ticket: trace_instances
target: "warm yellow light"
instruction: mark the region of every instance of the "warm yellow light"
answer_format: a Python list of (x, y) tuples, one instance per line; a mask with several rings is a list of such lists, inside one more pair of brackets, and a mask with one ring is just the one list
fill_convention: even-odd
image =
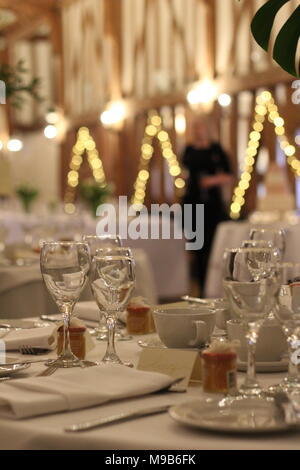
[(217, 91), (215, 86), (213, 82), (209, 80), (205, 80), (199, 84), (189, 91), (187, 95), (187, 99), (190, 104), (193, 105), (202, 104), (200, 103), (206, 104), (212, 102), (216, 97)]
[(50, 124), (45, 127), (44, 132), (45, 137), (49, 139), (53, 139), (53, 138), (57, 137), (58, 132), (56, 126)]
[(161, 126), (162, 122), (162, 120), (160, 116), (156, 115), (155, 115), (153, 116), (152, 116), (150, 121), (152, 125), (156, 126), (157, 127)]
[(159, 135), (157, 136), (160, 141), (161, 142), (165, 142), (169, 140), (168, 133), (165, 131), (161, 131), (157, 134)]
[(266, 102), (272, 99), (272, 96), (270, 92), (269, 91), (265, 91), (260, 94), (262, 95), (260, 95), (263, 101)]
[(66, 213), (69, 214), (74, 214), (76, 209), (74, 204), (72, 203), (67, 203), (66, 205), (65, 203), (65, 208), (64, 208)]
[(255, 124), (254, 122), (253, 129), (257, 132), (261, 132), (263, 131), (263, 127), (264, 127), (262, 123), (258, 122), (256, 122)]
[(265, 116), (267, 113), (267, 108), (265, 106), (261, 105), (257, 105), (255, 108), (256, 113), (260, 116)]
[(185, 181), (181, 178), (177, 178), (174, 183), (176, 188), (181, 189), (183, 189), (185, 186)]
[(175, 127), (176, 133), (180, 135), (184, 135), (186, 131), (186, 119), (184, 114), (180, 113), (175, 115)]
[(86, 150), (91, 151), (95, 149), (96, 148), (96, 144), (95, 143), (92, 139), (88, 139), (85, 143), (85, 146)]
[(231, 105), (232, 99), (230, 95), (225, 93), (223, 93), (218, 97), (218, 101), (221, 107), (227, 107)]
[(148, 171), (146, 170), (141, 170), (139, 173), (138, 178), (142, 181), (146, 181), (148, 180), (150, 176)]
[(157, 133), (157, 129), (156, 127), (152, 125), (148, 125), (145, 130), (146, 134), (152, 137), (154, 137)]
[(162, 153), (163, 153), (163, 157), (165, 157), (167, 159), (172, 158), (174, 154), (172, 150), (169, 148), (165, 148), (167, 149), (164, 149)]
[(250, 139), (253, 141), (259, 141), (261, 138), (261, 134), (258, 132), (254, 131), (250, 133)]
[(242, 180), (241, 182), (240, 180), (239, 186), (241, 189), (246, 190), (249, 188), (249, 182), (244, 180)]
[(113, 127), (120, 124), (125, 119), (126, 115), (126, 108), (124, 103), (122, 102), (114, 102), (109, 104), (107, 108), (100, 116), (100, 120), (102, 123), (104, 127)]
[(281, 149), (284, 150), (289, 144), (289, 142), (285, 140), (282, 140), (280, 144)]
[(284, 125), (284, 120), (280, 117), (276, 117), (274, 120), (274, 125), (277, 127), (283, 127)]
[(285, 147), (284, 151), (286, 155), (287, 156), (291, 156), (295, 154), (296, 150), (295, 146), (289, 145)]
[(275, 127), (275, 133), (279, 136), (283, 136), (285, 133), (285, 128), (283, 127)]
[(231, 209), (232, 213), (236, 214), (240, 212), (241, 208), (239, 204), (238, 203), (234, 203), (231, 205)]
[(20, 139), (14, 138), (12, 139), (10, 139), (7, 144), (7, 149), (12, 152), (19, 152), (23, 147), (23, 143)]
[(269, 119), (272, 123), (275, 119), (279, 118), (279, 116), (278, 112), (274, 111), (270, 112), (269, 117)]
[(179, 166), (175, 166), (175, 165), (171, 167), (169, 171), (171, 176), (175, 177), (180, 175), (181, 174), (181, 170)]
[(245, 181), (249, 181), (248, 182), (251, 180), (251, 176), (248, 172), (244, 172), (241, 176), (241, 179)]

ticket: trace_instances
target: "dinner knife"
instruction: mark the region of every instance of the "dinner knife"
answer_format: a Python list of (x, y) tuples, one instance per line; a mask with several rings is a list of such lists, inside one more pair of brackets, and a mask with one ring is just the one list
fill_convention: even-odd
[(108, 416), (95, 420), (80, 423), (71, 425), (64, 428), (64, 432), (83, 432), (104, 426), (110, 424), (130, 420), (152, 415), (159, 414), (167, 412), (172, 405), (164, 405), (162, 406), (158, 406), (140, 409), (132, 412), (122, 413)]

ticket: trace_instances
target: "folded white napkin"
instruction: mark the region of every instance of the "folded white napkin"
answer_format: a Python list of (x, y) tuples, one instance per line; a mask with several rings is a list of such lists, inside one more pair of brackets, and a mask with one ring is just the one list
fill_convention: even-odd
[(13, 350), (17, 350), (20, 346), (24, 345), (28, 345), (32, 347), (36, 347), (48, 349), (54, 349), (56, 346), (56, 333), (57, 329), (56, 325), (52, 325), (48, 327), (14, 330), (3, 332), (3, 329), (0, 335), (0, 341), (3, 341), (5, 344), (5, 349), (8, 351)]
[[(74, 315), (79, 318), (86, 321), (91, 321), (97, 323), (99, 322), (100, 315), (100, 311), (95, 301), (83, 301), (77, 303), (74, 309)], [(127, 311), (123, 312), (118, 313), (118, 318), (122, 321), (126, 323), (127, 313)]]
[(83, 302), (78, 302), (75, 306), (74, 311), (74, 315), (81, 319), (90, 321), (99, 322), (100, 314), (99, 308), (96, 303), (95, 301), (81, 301)]
[(0, 415), (7, 416), (18, 419), (41, 415), (80, 409), (100, 405), (107, 402), (115, 400), (140, 396), (152, 393), (169, 386), (175, 380), (167, 375), (151, 372), (139, 371), (118, 365), (108, 365), (88, 368), (61, 369), (56, 371), (54, 375), (47, 377), (34, 377), (12, 380), (0, 385)]

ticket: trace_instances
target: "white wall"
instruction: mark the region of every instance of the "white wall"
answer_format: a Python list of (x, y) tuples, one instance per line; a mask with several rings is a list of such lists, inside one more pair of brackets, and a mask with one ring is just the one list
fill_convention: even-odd
[(34, 133), (27, 133), (21, 136), (24, 146), (20, 152), (14, 153), (10, 153), (9, 157), (11, 164), (13, 183), (15, 187), (24, 183), (29, 184), (39, 189), (40, 195), (39, 199), (43, 202), (50, 202), (59, 199), (59, 162), (60, 152), (59, 145), (56, 141), (45, 138), (42, 130)]

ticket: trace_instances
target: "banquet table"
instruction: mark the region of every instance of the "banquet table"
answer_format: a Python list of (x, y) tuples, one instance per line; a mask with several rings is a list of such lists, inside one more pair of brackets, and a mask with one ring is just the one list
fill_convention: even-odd
[[(222, 222), (217, 229), (210, 257), (206, 281), (205, 296), (209, 298), (217, 298), (223, 296), (222, 277), (222, 260), (225, 248), (235, 248), (240, 247), (243, 240), (249, 239), (249, 233), (252, 228), (256, 228), (259, 224), (252, 224), (247, 221), (239, 222), (230, 222)], [(284, 261), (289, 262), (300, 262), (300, 251), (298, 248), (300, 236), (300, 224), (291, 224), (278, 222), (273, 224), (261, 225), (258, 227), (272, 229), (284, 229), (286, 236), (286, 245)]]
[[(300, 449), (300, 432), (294, 432), (251, 436), (216, 434), (182, 426), (176, 422), (166, 413), (107, 426), (103, 428), (77, 434), (65, 433), (63, 429), (68, 425), (104, 416), (151, 406), (182, 403), (197, 399), (203, 394), (200, 386), (189, 386), (187, 393), (164, 392), (137, 398), (118, 401), (103, 405), (81, 410), (17, 420), (0, 417), (0, 449), (67, 450), (167, 450), (179, 450), (254, 449)], [(117, 347), (119, 353), (123, 360), (130, 360), (137, 364), (141, 349), (137, 343), (138, 336), (130, 342), (118, 342)], [(274, 373), (272, 374), (259, 374), (262, 383), (266, 386), (277, 382), (282, 378), (282, 374)], [(105, 344), (100, 341), (87, 357), (92, 360), (99, 360), (104, 352)], [(36, 374), (45, 366), (37, 364), (29, 369), (30, 374)], [(244, 374), (240, 373), (239, 379), (243, 380)], [(105, 382), (98, 385), (105, 388)], [(13, 352), (9, 355), (17, 356)]]

